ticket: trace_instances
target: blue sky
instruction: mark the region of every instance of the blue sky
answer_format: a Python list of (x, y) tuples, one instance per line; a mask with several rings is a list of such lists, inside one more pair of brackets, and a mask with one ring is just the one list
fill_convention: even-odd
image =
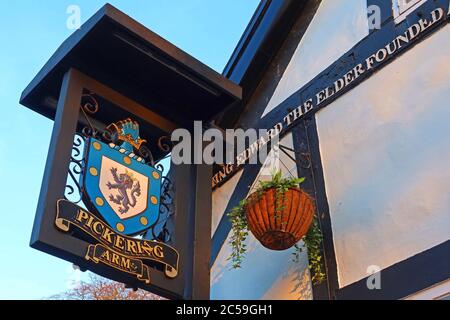
[[(1, 205), (0, 244), (0, 299), (41, 299), (65, 291), (69, 280), (75, 277), (69, 263), (29, 248), (29, 240), (49, 143), (52, 125), (51, 121), (19, 105), (18, 101), (22, 91), (64, 39), (73, 32), (65, 27), (68, 16), (66, 12), (68, 5), (78, 5), (81, 9), (81, 17), (84, 22), (106, 2), (93, 0), (0, 1), (0, 29), (2, 45), (0, 51), (0, 109), (3, 114), (0, 126), (0, 191), (2, 197)], [(127, 0), (117, 0), (110, 3), (217, 71), (221, 72), (258, 4), (259, 0)]]

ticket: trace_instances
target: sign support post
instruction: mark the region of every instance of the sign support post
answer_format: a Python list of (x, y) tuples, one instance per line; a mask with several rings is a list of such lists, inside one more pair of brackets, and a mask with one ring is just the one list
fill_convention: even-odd
[[(79, 106), (82, 95), (82, 87), (79, 72), (74, 69), (70, 69), (64, 76), (61, 87), (60, 96), (57, 106), (56, 114), (45, 169), (43, 180), (40, 191), (39, 200), (30, 243), (32, 247), (52, 254), (52, 249), (45, 243), (49, 240), (57, 245), (59, 237), (63, 236), (56, 231), (53, 225), (48, 225), (42, 222), (53, 218), (57, 201), (62, 198), (65, 190), (67, 178), (67, 168), (69, 167), (71, 151), (73, 147), (73, 139), (79, 119)], [(75, 251), (77, 246), (72, 246)], [(67, 155), (62, 158), (61, 155)]]
[(210, 267), (211, 245), (212, 203), (212, 186), (204, 181), (211, 181), (212, 177), (212, 166), (204, 164), (199, 165), (195, 165), (196, 177), (195, 214), (194, 240), (193, 281), (192, 300), (210, 300)]

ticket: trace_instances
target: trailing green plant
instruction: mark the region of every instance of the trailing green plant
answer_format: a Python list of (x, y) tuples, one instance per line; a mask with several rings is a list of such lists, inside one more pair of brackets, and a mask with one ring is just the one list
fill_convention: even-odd
[(308, 232), (303, 239), (303, 245), (301, 246), (297, 244), (294, 247), (295, 252), (293, 254), (293, 262), (298, 263), (300, 258), (300, 254), (307, 249), (308, 258), (309, 264), (309, 268), (311, 275), (311, 280), (314, 285), (318, 285), (322, 283), (326, 280), (326, 274), (323, 269), (322, 244), (323, 238), (317, 217), (315, 216), (312, 224)]
[[(249, 200), (244, 198), (228, 215), (232, 225), (231, 236), (229, 243), (232, 249), (232, 252), (229, 258), (233, 269), (241, 268), (242, 263), (246, 253), (247, 249), (245, 242), (249, 233), (248, 223), (245, 210)], [(327, 278), (322, 268), (322, 253), (321, 249), (322, 243), (322, 236), (316, 216), (310, 229), (303, 239), (304, 246), (295, 245), (294, 261), (299, 262), (300, 253), (304, 251), (305, 247), (307, 248), (309, 262), (309, 266), (312, 276), (312, 282), (315, 284), (320, 284)], [(290, 189), (297, 187), (306, 180), (303, 178), (283, 178), (281, 171), (273, 174), (270, 181), (261, 181), (258, 186), (255, 192), (257, 198), (261, 197), (264, 192), (272, 188), (276, 190), (277, 213), (284, 211), (282, 204), (282, 195)]]
[(293, 177), (287, 178), (283, 178), (281, 170), (274, 173), (269, 181), (260, 181), (258, 186), (256, 190), (257, 194), (260, 195), (264, 192), (272, 188), (276, 189), (278, 194), (283, 194), (291, 188), (299, 187), (299, 185), (305, 181), (305, 178), (297, 178)]
[(241, 267), (241, 264), (246, 253), (247, 248), (245, 242), (249, 233), (247, 219), (245, 213), (245, 207), (247, 203), (246, 198), (239, 203), (239, 205), (232, 209), (228, 216), (232, 225), (232, 233), (229, 242), (232, 248), (232, 252), (228, 260), (231, 260), (233, 270)]

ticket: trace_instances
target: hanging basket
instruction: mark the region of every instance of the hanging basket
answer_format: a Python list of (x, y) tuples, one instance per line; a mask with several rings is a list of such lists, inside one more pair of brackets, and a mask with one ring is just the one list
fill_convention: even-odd
[(314, 200), (305, 192), (298, 188), (290, 188), (284, 193), (277, 193), (276, 189), (272, 188), (265, 191), (261, 194), (254, 193), (249, 196), (245, 209), (248, 225), (250, 230), (253, 234), (266, 248), (279, 251), (289, 249), (302, 239), (304, 235), (308, 232), (314, 217), (315, 211)]

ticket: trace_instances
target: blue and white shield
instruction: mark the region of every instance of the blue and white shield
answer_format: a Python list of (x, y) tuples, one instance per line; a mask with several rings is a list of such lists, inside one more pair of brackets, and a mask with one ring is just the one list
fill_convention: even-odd
[(88, 141), (86, 163), (84, 178), (85, 195), (90, 204), (112, 228), (121, 234), (131, 236), (141, 233), (156, 223), (158, 219), (162, 172), (144, 163), (131, 154), (123, 153), (124, 149), (119, 150), (113, 145), (109, 145), (91, 137)]

